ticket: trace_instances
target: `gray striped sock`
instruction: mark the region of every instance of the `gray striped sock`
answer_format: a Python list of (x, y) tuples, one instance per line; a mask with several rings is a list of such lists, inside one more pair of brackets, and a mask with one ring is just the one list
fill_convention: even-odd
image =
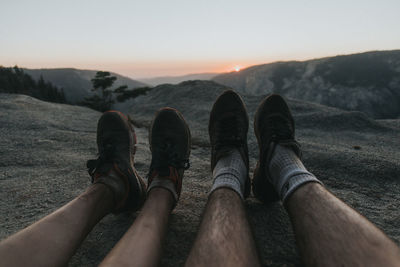
[(316, 182), (322, 184), (313, 174), (307, 171), (307, 170), (299, 158), (292, 149), (278, 144), (276, 147), (271, 160), (269, 164), (269, 171), (271, 178), (271, 182), (278, 193), (280, 197), (283, 202), (298, 188), (302, 185), (306, 183), (312, 182)]
[(214, 169), (213, 174), (214, 182), (212, 187), (210, 191), (210, 195), (214, 191), (219, 188), (228, 188), (233, 190), (238, 193), (241, 198), (244, 199), (245, 182), (247, 177), (247, 169), (245, 164), (238, 150), (234, 149), (230, 154), (220, 159), (217, 163)]

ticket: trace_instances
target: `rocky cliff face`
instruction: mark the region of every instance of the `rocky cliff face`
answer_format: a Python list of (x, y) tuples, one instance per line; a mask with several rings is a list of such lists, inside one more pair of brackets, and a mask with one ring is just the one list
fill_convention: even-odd
[(396, 118), (400, 116), (400, 50), (372, 52), (351, 55), (326, 58), (300, 62), (279, 62), (270, 64), (254, 66), (240, 71), (216, 76), (213, 80), (219, 83), (233, 88), (242, 93), (253, 95), (265, 95), (271, 93), (278, 93), (288, 97), (317, 103), (347, 110), (361, 111), (375, 118)]

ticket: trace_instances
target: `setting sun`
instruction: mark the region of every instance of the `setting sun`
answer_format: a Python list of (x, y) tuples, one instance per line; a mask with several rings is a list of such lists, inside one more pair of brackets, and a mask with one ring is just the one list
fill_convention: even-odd
[(240, 66), (235, 66), (234, 69), (236, 72), (239, 72), (241, 68)]

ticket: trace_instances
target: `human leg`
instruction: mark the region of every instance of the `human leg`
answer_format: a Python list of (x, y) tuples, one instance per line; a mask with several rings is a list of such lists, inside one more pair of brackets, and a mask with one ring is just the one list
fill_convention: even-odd
[(88, 161), (89, 173), (91, 174), (93, 183), (87, 191), (63, 207), (29, 227), (3, 241), (0, 245), (0, 265), (11, 266), (64, 266), (80, 244), (96, 223), (107, 214), (111, 212), (117, 213), (128, 210), (133, 211), (139, 209), (145, 197), (145, 186), (133, 167), (134, 145), (136, 141), (133, 129), (127, 117), (118, 112), (106, 112), (101, 117), (98, 124), (97, 133), (98, 150), (100, 155), (98, 159)]
[(258, 254), (242, 200), (238, 194), (232, 190), (227, 188), (220, 188), (211, 194), (207, 203), (198, 234), (195, 242), (186, 263), (186, 266), (209, 266), (260, 266)]
[(400, 266), (400, 248), (380, 230), (363, 216), (337, 198), (318, 183), (309, 183), (300, 187), (290, 196), (286, 202), (286, 207), (293, 225), (296, 236), (296, 241), (304, 262), (308, 266)]
[(300, 159), (300, 148), (294, 138), (294, 122), (286, 103), (280, 96), (272, 95), (263, 101), (256, 114), (255, 121), (255, 132), (260, 146), (260, 159), (254, 175), (253, 184), (254, 193), (261, 201), (266, 202), (274, 201), (279, 199), (283, 201), (293, 224), (297, 242), (303, 261), (309, 266), (400, 266), (400, 250), (386, 235), (364, 217), (335, 197), (324, 188), (316, 177), (307, 171)]
[(186, 266), (259, 266), (259, 258), (251, 230), (246, 214), (243, 199), (249, 195), (250, 183), (248, 176), (248, 163), (247, 140), (248, 120), (246, 110), (240, 97), (232, 91), (226, 91), (216, 101), (211, 112), (210, 118), (209, 129), (211, 148), (211, 167), (213, 171), (214, 183), (205, 210), (197, 237), (186, 263)]
[(139, 214), (132, 225), (122, 238), (102, 262), (100, 266), (157, 266), (161, 257), (162, 247), (168, 224), (169, 215), (174, 204), (174, 199), (170, 192), (162, 188), (156, 188), (150, 192), (141, 212)]
[(90, 231), (94, 225), (113, 209), (113, 193), (104, 184), (94, 184), (88, 188), (85, 192), (64, 206), (30, 226), (6, 239), (0, 243), (0, 266), (62, 266), (66, 265), (68, 261), (82, 241)]

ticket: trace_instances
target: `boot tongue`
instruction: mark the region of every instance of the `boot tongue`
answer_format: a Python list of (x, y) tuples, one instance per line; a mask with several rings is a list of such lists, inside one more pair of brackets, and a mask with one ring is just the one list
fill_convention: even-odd
[(162, 166), (164, 167), (159, 168), (159, 176), (164, 177), (168, 177), (170, 174), (170, 168), (167, 166)]

